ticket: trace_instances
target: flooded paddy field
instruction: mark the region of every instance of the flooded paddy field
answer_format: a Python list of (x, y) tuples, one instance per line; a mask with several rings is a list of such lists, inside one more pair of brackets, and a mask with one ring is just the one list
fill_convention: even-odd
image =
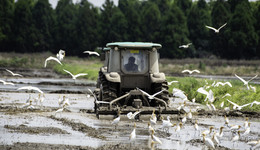
[[(140, 121), (136, 121), (136, 138), (135, 142), (130, 142), (129, 137), (134, 127), (134, 120), (130, 120), (122, 113), (121, 119), (117, 127), (111, 124), (113, 117), (112, 115), (104, 116), (103, 114), (98, 120), (93, 112), (94, 106), (94, 98), (87, 95), (87, 88), (94, 89), (95, 82), (84, 80), (74, 80), (67, 78), (50, 79), (42, 77), (43, 78), (8, 78), (7, 81), (11, 81), (17, 85), (13, 86), (6, 86), (0, 85), (0, 149), (95, 149), (148, 149), (148, 137), (149, 139), (148, 123), (150, 119), (150, 115), (141, 115)], [(220, 142), (215, 149), (250, 149), (251, 146), (247, 144), (248, 141), (260, 139), (260, 118), (258, 113), (254, 114), (239, 112), (214, 112), (208, 111), (206, 107), (189, 101), (184, 109), (187, 113), (191, 110), (193, 114), (192, 119), (188, 119), (184, 124), (180, 131), (176, 131), (176, 126), (169, 128), (169, 133), (161, 128), (162, 121), (157, 121), (157, 124), (153, 126), (156, 135), (162, 142), (162, 144), (155, 144), (155, 149), (193, 149), (191, 150), (209, 149), (203, 142), (201, 134), (203, 131), (209, 129), (210, 125), (214, 127), (213, 132), (219, 132), (219, 127), (224, 126), (223, 133), (223, 137), (219, 138)], [(45, 92), (45, 99), (41, 104), (34, 100), (32, 103), (33, 108), (29, 109), (23, 107), (30, 95), (33, 100), (38, 97), (38, 93), (28, 93), (25, 91), (17, 91), (17, 88), (27, 85), (36, 86)], [(241, 135), (238, 141), (232, 142), (231, 139), (237, 134), (229, 129), (231, 128), (224, 125), (225, 120), (224, 115), (228, 116), (230, 125), (241, 125)], [(58, 103), (58, 98), (64, 96), (69, 99), (70, 106), (65, 108), (63, 112), (55, 113), (60, 107)], [(245, 129), (243, 125), (247, 116), (251, 124), (250, 128), (251, 130), (249, 134), (243, 135)], [(171, 114), (170, 116), (172, 123), (179, 123), (184, 115)], [(181, 100), (171, 98), (172, 107), (178, 107)], [(196, 120), (198, 121), (199, 131), (195, 131), (194, 126)], [(206, 136), (211, 139), (212, 133)], [(252, 147), (253, 149), (260, 149), (260, 147)], [(163, 115), (165, 119), (168, 115)]]

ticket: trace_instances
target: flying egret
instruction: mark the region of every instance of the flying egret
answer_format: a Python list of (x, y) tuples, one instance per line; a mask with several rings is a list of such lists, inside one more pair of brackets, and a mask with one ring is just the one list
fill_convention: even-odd
[(162, 90), (152, 95), (151, 95), (144, 91), (138, 88), (136, 89), (138, 90), (144, 94), (145, 95), (149, 97), (147, 98), (151, 99), (149, 100), (154, 99), (155, 96), (163, 92), (163, 91), (167, 91), (166, 90)]
[(242, 78), (235, 74), (236, 77), (241, 80), (244, 84), (245, 85), (246, 85), (248, 90), (250, 90), (250, 89), (249, 85), (248, 85), (250, 81), (256, 78), (258, 75), (255, 76), (250, 79), (250, 80), (246, 81)]
[(169, 85), (171, 85), (173, 83), (178, 83), (178, 81), (171, 81), (166, 83)]
[(32, 91), (33, 90), (43, 94), (43, 90), (42, 92), (38, 87), (28, 86), (23, 86), (25, 87), (21, 87), (16, 90), (27, 90)]
[(65, 51), (61, 49), (60, 49), (58, 53), (56, 55), (59, 61), (62, 61), (65, 56)]
[(0, 80), (0, 82), (1, 82), (5, 85), (13, 85), (14, 86), (16, 84), (9, 82), (7, 82), (3, 80)]
[(251, 108), (254, 104), (259, 105), (260, 105), (260, 102), (256, 101), (253, 101), (250, 106)]
[(224, 24), (220, 27), (217, 29), (213, 27), (209, 26), (206, 25), (207, 28), (214, 30), (215, 33), (219, 33), (220, 29), (224, 27), (224, 25), (225, 27), (227, 23)]
[(223, 82), (225, 83), (221, 82), (217, 82), (214, 86), (214, 87), (218, 87), (220, 85), (224, 86), (227, 85), (231, 87), (232, 87), (232, 84), (229, 82)]
[(51, 56), (49, 57), (45, 60), (44, 68), (45, 67), (46, 69), (47, 63), (49, 60), (53, 60), (57, 62), (61, 65), (63, 64), (59, 61), (59, 59)]
[(85, 51), (82, 53), (88, 53), (90, 55), (95, 55), (100, 56), (97, 52), (89, 51)]
[(7, 71), (13, 75), (11, 76), (17, 76), (24, 77), (20, 74), (14, 73), (11, 71), (7, 69), (4, 69)]
[(85, 76), (89, 74), (85, 73), (80, 73), (76, 75), (74, 75), (70, 72), (67, 70), (63, 69), (64, 71), (71, 75), (73, 80), (77, 80), (75, 79), (80, 76)]
[[(128, 119), (134, 119), (136, 115), (140, 113), (140, 111), (136, 111), (135, 113), (130, 112), (128, 113), (127, 113), (126, 117), (127, 115)], [(108, 101), (108, 103), (109, 103), (109, 102)]]
[(188, 100), (187, 96), (183, 93), (185, 92), (181, 90), (176, 88), (173, 88), (172, 93), (173, 93), (173, 97), (177, 97), (180, 98), (185, 101), (186, 100)]
[(256, 87), (255, 87), (251, 85), (248, 86), (251, 88), (255, 93), (256, 91)]
[(188, 72), (190, 74), (195, 73), (193, 72), (200, 73), (200, 71), (195, 69), (196, 70), (192, 70), (192, 71), (187, 69), (185, 70), (183, 70), (182, 73), (184, 73)]
[(213, 103), (215, 99), (213, 93), (213, 92), (211, 89), (209, 92), (207, 91), (202, 87), (201, 87), (196, 91), (202, 94), (206, 95), (206, 97), (204, 101), (208, 100), (209, 102)]
[(180, 45), (179, 48), (185, 48), (185, 49), (189, 48), (190, 45), (192, 45), (192, 43), (189, 43), (185, 45)]
[(222, 98), (229, 96), (231, 97), (232, 96), (228, 93), (226, 93)]
[(227, 99), (227, 101), (233, 105), (233, 109), (236, 110), (234, 109), (240, 110), (244, 107), (248, 106), (252, 103), (245, 104), (241, 106)]

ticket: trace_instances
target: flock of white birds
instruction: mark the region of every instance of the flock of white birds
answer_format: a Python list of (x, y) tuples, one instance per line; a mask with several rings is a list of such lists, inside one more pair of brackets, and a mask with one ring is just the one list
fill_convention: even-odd
[[(29, 98), (27, 99), (25, 104), (21, 107), (23, 108), (34, 109), (33, 103), (34, 101), (37, 106), (39, 102), (41, 105), (41, 107), (44, 100), (45, 100), (45, 96), (43, 91), (37, 87), (33, 86), (25, 86), (17, 88), (17, 91), (24, 90), (30, 91), (34, 91), (39, 93), (38, 97), (34, 98), (29, 93)], [(56, 57), (51, 56), (46, 59), (44, 65), (45, 69), (47, 67), (47, 63), (52, 60), (55, 61), (61, 65), (63, 65), (62, 62), (65, 56), (65, 51), (63, 50), (59, 50), (59, 51), (56, 56)], [(58, 101), (58, 103), (61, 108), (56, 111), (55, 114), (58, 113), (62, 112), (64, 109), (70, 105), (69, 100), (69, 99), (64, 96), (63, 97), (63, 98), (60, 97)], [(88, 75), (87, 73), (81, 73), (74, 75), (70, 72), (68, 70), (62, 69), (66, 72), (71, 75), (73, 80), (76, 80), (77, 77)], [(23, 75), (16, 73), (15, 73), (10, 70), (6, 69), (6, 71), (10, 73), (12, 76), (19, 77), (23, 77)], [(82, 53), (87, 53), (90, 55), (95, 55), (99, 56), (100, 55), (96, 52), (89, 51), (85, 51)], [(11, 82), (3, 81), (5, 80), (0, 80), (4, 85), (10, 85), (15, 86), (15, 84)]]
[[(243, 125), (234, 125), (230, 124), (227, 116), (224, 116), (223, 121), (223, 126), (220, 127), (219, 131), (212, 126), (207, 130), (201, 131), (197, 120), (193, 121), (192, 113), (190, 108), (190, 110), (187, 114), (186, 112), (183, 117), (179, 123), (174, 123), (170, 120), (171, 116), (167, 116), (167, 121), (161, 116), (161, 125), (160, 129), (162, 129), (169, 134), (169, 129), (175, 127), (174, 131), (176, 135), (180, 134), (181, 130), (185, 130), (184, 126), (188, 119), (194, 124), (195, 135), (198, 131), (200, 133), (200, 137), (202, 137), (203, 141), (208, 147), (213, 149), (220, 144), (221, 139), (225, 137), (232, 140), (229, 141), (233, 143), (234, 146), (235, 142), (242, 138), (246, 138), (250, 133), (250, 123), (247, 118)], [(207, 91), (208, 88), (213, 87), (224, 86), (226, 85), (232, 87), (232, 84), (229, 82), (215, 82), (210, 86), (205, 79), (206, 83), (205, 86), (198, 89), (197, 92), (206, 95), (205, 101), (207, 101), (207, 105), (209, 110), (216, 111), (216, 108), (213, 103), (215, 99), (214, 94), (211, 90)], [(148, 148), (154, 149), (155, 144), (163, 144), (159, 137), (155, 136), (155, 130), (152, 126), (158, 125), (157, 118), (154, 110), (150, 117), (150, 119), (148, 122), (148, 129), (150, 134), (148, 137)], [(180, 110), (186, 108), (186, 103), (188, 99), (184, 91), (174, 88), (172, 92), (173, 96), (181, 99), (184, 101), (175, 109)], [(256, 101), (241, 106), (227, 99), (228, 102), (232, 105), (234, 110), (241, 110), (242, 108), (250, 105), (251, 107), (255, 104), (259, 105), (260, 102)], [(248, 145), (252, 146), (251, 148), (260, 148), (260, 139), (258, 140), (247, 141)], [(134, 127), (128, 139), (132, 142), (136, 140), (136, 128), (136, 123), (134, 123)], [(162, 92), (163, 90), (151, 95), (138, 88), (136, 89), (140, 91), (150, 99), (152, 99)], [(113, 120), (111, 124), (115, 126), (115, 130), (118, 125), (120, 121), (120, 115), (121, 111), (118, 112), (118, 117)], [(139, 111), (134, 112), (130, 112), (126, 115), (128, 119), (134, 119), (137, 114), (142, 113)], [(251, 79), (247, 81), (236, 75), (235, 76), (239, 79), (249, 88), (248, 84), (248, 83), (257, 77), (257, 75)], [(182, 73), (190, 73), (188, 74), (196, 73), (200, 73), (200, 70), (183, 70)], [(172, 81), (167, 83), (170, 85), (173, 83), (178, 83), (178, 81)], [(222, 98), (231, 96), (228, 92)], [(223, 100), (220, 107), (222, 108), (225, 105)], [(229, 107), (224, 108), (224, 110), (228, 111)], [(191, 102), (195, 103), (195, 97)], [(254, 90), (255, 89), (250, 88), (247, 90)], [(223, 129), (225, 129), (225, 135), (223, 130)]]
[[(210, 130), (200, 131), (198, 122), (196, 119), (194, 125), (194, 130), (199, 132), (202, 137), (204, 142), (208, 147), (215, 148), (216, 145), (219, 145), (221, 139), (224, 135), (223, 130), (226, 127), (228, 132), (232, 133), (236, 133), (232, 138), (232, 142), (238, 141), (242, 137), (240, 136), (245, 136), (250, 133), (250, 123), (247, 118), (244, 125), (231, 125), (227, 117), (225, 115), (225, 121), (224, 125), (220, 129), (218, 133), (216, 129), (213, 133), (214, 126), (208, 129)], [(206, 83), (205, 86), (198, 89), (197, 92), (206, 95), (205, 101), (207, 101), (207, 105), (210, 110), (215, 111), (217, 110), (213, 103), (215, 99), (212, 90), (207, 91), (207, 89), (211, 87), (226, 86), (226, 85), (232, 87), (231, 82), (219, 82), (209, 85), (205, 79)], [(192, 120), (192, 114), (191, 110), (186, 114), (185, 112), (184, 116), (179, 123), (172, 123), (169, 115), (165, 121), (164, 118), (160, 118), (162, 121), (161, 127), (165, 132), (169, 132), (169, 128), (176, 127), (174, 131), (178, 134), (180, 133), (187, 120)], [(158, 121), (154, 110), (148, 123), (148, 128), (150, 135), (148, 141), (148, 148), (154, 149), (155, 144), (162, 144), (162, 142), (155, 134), (155, 130), (152, 126), (157, 125)], [(173, 97), (177, 97), (183, 100), (183, 101), (177, 109), (180, 110), (186, 108), (186, 102), (188, 99), (184, 91), (174, 88), (172, 92)], [(36, 87), (30, 86), (23, 86), (25, 87), (20, 87), (16, 90), (24, 90), (35, 91), (39, 93), (38, 97), (34, 99), (36, 103), (40, 102), (41, 106), (45, 98), (43, 91)], [(60, 50), (56, 57), (49, 56), (45, 61), (44, 67), (48, 66), (47, 65), (48, 61), (53, 60), (57, 62), (62, 65), (62, 61), (65, 56), (65, 50)], [(64, 109), (70, 105), (69, 99), (64, 96), (58, 98), (58, 103), (60, 107), (55, 113), (61, 113)], [(227, 99), (228, 102), (233, 105), (233, 109), (237, 110), (241, 110), (242, 108), (250, 105), (251, 107), (255, 104), (259, 106), (260, 102), (256, 101), (241, 106)], [(248, 83), (258, 76), (257, 75), (247, 81), (240, 77), (235, 75), (238, 79), (242, 81), (248, 90), (257, 90), (252, 86)], [(25, 105), (21, 107), (23, 108), (34, 109), (33, 102), (30, 93)], [(165, 90), (163, 90), (151, 95), (138, 88), (136, 89), (140, 91), (150, 99), (153, 99)], [(136, 139), (136, 123), (134, 123), (134, 128), (129, 137), (129, 141), (134, 142)], [(77, 77), (87, 75), (87, 73), (82, 73), (75, 75), (67, 70), (63, 69), (66, 72), (71, 75), (73, 80), (76, 80)], [(118, 113), (118, 117), (113, 120), (111, 124), (116, 128), (120, 121), (120, 110)], [(133, 113), (131, 112), (126, 115), (128, 119), (135, 119), (135, 116), (141, 112), (139, 111)], [(247, 145), (248, 144), (252, 146), (260, 146), (260, 139), (255, 141), (248, 141)], [(183, 70), (182, 73), (186, 73), (190, 74), (195, 73), (200, 73), (200, 70)], [(98, 101), (93, 93), (89, 88), (89, 91), (95, 99), (95, 103), (110, 103), (108, 102)], [(10, 73), (14, 76), (23, 77), (21, 74), (17, 74), (7, 69), (5, 70)], [(95, 52), (88, 51), (84, 51), (84, 53), (88, 53), (90, 55), (95, 55), (99, 56), (99, 54)], [(16, 85), (13, 83), (4, 81), (0, 80), (4, 85)], [(218, 33), (220, 29), (226, 25), (226, 24), (215, 30), (216, 33)], [(178, 81), (172, 81), (167, 83), (170, 85), (174, 83), (178, 83)], [(228, 92), (222, 98), (226, 97), (231, 96)], [(220, 106), (220, 107), (224, 107), (224, 100)], [(195, 97), (191, 102), (195, 103)], [(229, 107), (223, 109), (228, 111)], [(208, 28), (212, 29), (212, 27), (205, 26)], [(192, 44), (189, 42), (188, 46)], [(239, 129), (245, 129), (243, 131)]]

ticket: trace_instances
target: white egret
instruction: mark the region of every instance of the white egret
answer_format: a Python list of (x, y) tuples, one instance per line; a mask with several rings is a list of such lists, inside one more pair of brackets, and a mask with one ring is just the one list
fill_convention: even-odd
[(251, 80), (246, 81), (242, 78), (238, 76), (235, 74), (236, 77), (241, 80), (244, 84), (245, 85), (246, 85), (248, 90), (250, 90), (250, 88), (248, 84), (249, 84), (249, 82), (256, 78), (258, 75), (255, 76), (250, 79)]
[(203, 141), (206, 145), (207, 146), (211, 148), (215, 149), (215, 147), (213, 141), (210, 139), (205, 137), (206, 135), (207, 134), (202, 134), (203, 136)]
[(217, 82), (214, 86), (214, 87), (218, 87), (220, 85), (224, 86), (227, 85), (231, 87), (232, 87), (232, 84), (229, 82), (223, 82), (225, 83), (221, 82)]
[(20, 74), (14, 73), (11, 71), (7, 69), (4, 69), (7, 71), (13, 75), (11, 76), (15, 76), (24, 77)]
[(0, 80), (0, 82), (1, 82), (5, 85), (13, 85), (14, 86), (16, 84), (9, 82), (7, 82), (3, 80)]
[(245, 104), (241, 106), (227, 99), (227, 101), (233, 105), (233, 109), (236, 110), (234, 109), (240, 110), (244, 107), (248, 106), (252, 103)]
[(32, 91), (33, 90), (43, 94), (43, 90), (42, 92), (38, 87), (28, 86), (23, 86), (25, 87), (21, 87), (16, 90), (27, 90)]
[(156, 131), (152, 130), (152, 132), (151, 136), (152, 140), (155, 140), (153, 141), (160, 143), (158, 144), (162, 144), (161, 140), (157, 137), (154, 135), (154, 132)]
[(180, 45), (179, 48), (185, 48), (185, 49), (189, 48), (190, 45), (192, 45), (192, 43), (189, 43), (185, 45)]
[(225, 125), (229, 125), (229, 120), (227, 116), (225, 115), (224, 117), (225, 121)]
[(115, 125), (115, 130), (120, 120), (120, 115), (121, 111), (119, 109), (118, 113), (118, 117), (114, 119), (113, 120), (111, 124), (114, 125)]
[(140, 111), (136, 111), (135, 113), (130, 112), (128, 113), (127, 113), (126, 117), (127, 115), (128, 119), (134, 119), (136, 115), (140, 113)]
[(206, 27), (212, 30), (214, 30), (215, 33), (219, 33), (220, 29), (224, 27), (224, 25), (225, 27), (227, 23), (224, 24), (220, 27), (217, 29), (213, 27), (209, 26), (206, 25)]
[(151, 95), (144, 91), (138, 88), (136, 89), (138, 90), (144, 94), (145, 95), (149, 97), (147, 98), (151, 99), (149, 100), (154, 99), (155, 96), (163, 92), (163, 91), (167, 91), (166, 90), (162, 90), (152, 95)]
[(63, 69), (64, 71), (71, 75), (73, 80), (77, 80), (75, 79), (80, 76), (85, 76), (89, 74), (85, 73), (80, 73), (76, 75), (74, 75), (70, 72), (67, 70)]
[(219, 130), (219, 132), (216, 132), (216, 136), (221, 138), (222, 136), (223, 138), (223, 131), (224, 127), (222, 125)]
[(95, 55), (100, 56), (97, 52), (89, 51), (85, 51), (82, 53), (88, 53), (90, 55)]
[(195, 73), (193, 72), (200, 73), (200, 71), (195, 69), (196, 70), (191, 70), (185, 69), (187, 70), (183, 70), (182, 73), (184, 73), (188, 72), (190, 74)]
[(187, 96), (183, 93), (185, 92), (181, 90), (176, 88), (173, 88), (172, 93), (173, 93), (173, 97), (177, 97), (180, 98), (185, 101), (186, 100), (188, 100)]
[(259, 105), (260, 105), (260, 102), (256, 101), (253, 101), (250, 106), (251, 108), (254, 104)]
[(224, 104), (224, 100), (222, 103), (221, 101), (220, 107), (223, 108)]
[(221, 97), (224, 98), (228, 96), (232, 97), (231, 96), (229, 93), (227, 93), (223, 96)]
[(45, 67), (46, 69), (47, 63), (49, 60), (53, 60), (57, 62), (61, 65), (63, 64), (59, 61), (59, 59), (51, 56), (49, 57), (45, 60), (44, 68)]
[(129, 138), (130, 142), (135, 142), (136, 138), (136, 123), (134, 123), (134, 128), (132, 132), (131, 133)]
[(173, 83), (178, 83), (178, 81), (171, 81), (166, 83), (169, 85), (171, 85)]
[(56, 55), (59, 61), (62, 61), (65, 56), (65, 51), (61, 49), (60, 49), (58, 53)]
[(213, 126), (210, 126), (209, 130), (205, 130), (202, 132), (202, 136), (203, 134), (207, 135), (211, 133), (214, 128)]
[(191, 108), (187, 115), (187, 118), (191, 120), (192, 119), (192, 115)]

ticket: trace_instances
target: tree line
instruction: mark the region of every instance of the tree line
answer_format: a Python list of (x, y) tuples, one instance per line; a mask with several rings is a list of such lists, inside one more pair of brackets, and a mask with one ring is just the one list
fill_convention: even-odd
[[(214, 56), (218, 58), (233, 59), (260, 59), (260, 1), (250, 2), (247, 0), (212, 0), (208, 1), (202, 0), (195, 1), (189, 0), (119, 0), (117, 7), (111, 0), (106, 0), (101, 8), (95, 7), (87, 0), (82, 0), (75, 4), (70, 0), (59, 0), (55, 9), (52, 8), (48, 0), (0, 0), (0, 47), (1, 51), (11, 51), (23, 53), (26, 52), (41, 52), (50, 51), (55, 53), (60, 49), (64, 49), (68, 55), (81, 55), (84, 50), (93, 50), (99, 47), (103, 47), (110, 42), (121, 42), (125, 41), (140, 42), (154, 42), (162, 44), (163, 48), (160, 51), (160, 56), (166, 58), (200, 58)], [(217, 33), (205, 27), (206, 25), (218, 28), (225, 23), (228, 24)], [(188, 43), (193, 43), (188, 49), (180, 49), (179, 46)]]

